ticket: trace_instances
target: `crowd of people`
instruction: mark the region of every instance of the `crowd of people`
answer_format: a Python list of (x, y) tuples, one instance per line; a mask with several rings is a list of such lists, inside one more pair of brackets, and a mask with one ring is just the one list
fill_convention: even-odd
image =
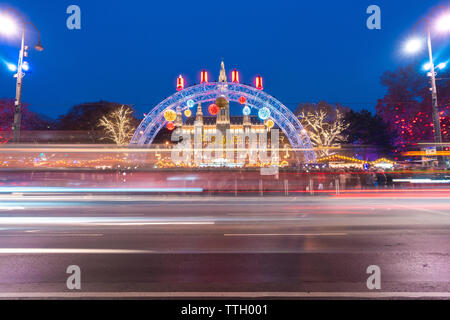
[(314, 188), (320, 190), (331, 189), (337, 186), (342, 189), (361, 189), (384, 188), (392, 188), (394, 185), (394, 180), (396, 177), (400, 177), (400, 174), (391, 170), (385, 170), (378, 168), (374, 168), (366, 170), (355, 168), (330, 168), (322, 166), (324, 167), (318, 167), (308, 168), (302, 172), (308, 175), (308, 179), (314, 181)]

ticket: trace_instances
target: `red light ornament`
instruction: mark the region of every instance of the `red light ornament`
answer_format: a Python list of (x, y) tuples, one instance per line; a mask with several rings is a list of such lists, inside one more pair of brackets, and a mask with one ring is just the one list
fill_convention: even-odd
[(258, 75), (255, 80), (255, 87), (259, 90), (263, 90), (263, 80), (261, 76), (259, 75)]
[(219, 107), (215, 104), (211, 104), (208, 108), (209, 113), (214, 116), (218, 114), (219, 110)]
[(175, 127), (174, 123), (170, 122), (168, 123), (167, 123), (166, 127), (169, 131), (173, 131), (175, 128)]
[(208, 75), (207, 71), (203, 70), (201, 73), (201, 83), (207, 83), (208, 81)]
[(180, 75), (177, 79), (177, 91), (179, 91), (183, 90), (185, 85), (184, 78)]
[(239, 99), (239, 103), (243, 105), (244, 104), (247, 102), (247, 99), (243, 96), (242, 95)]
[(239, 83), (239, 73), (235, 68), (232, 72), (232, 82), (235, 83)]

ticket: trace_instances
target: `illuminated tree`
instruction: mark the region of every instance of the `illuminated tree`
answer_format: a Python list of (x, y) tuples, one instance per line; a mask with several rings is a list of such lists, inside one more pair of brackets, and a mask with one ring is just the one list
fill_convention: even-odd
[(101, 139), (106, 139), (112, 141), (118, 145), (125, 145), (129, 143), (133, 135), (135, 130), (135, 126), (133, 125), (134, 119), (132, 115), (133, 111), (128, 107), (123, 105), (118, 108), (112, 111), (107, 115), (102, 117), (99, 121), (98, 126), (102, 128), (106, 136)]
[(320, 102), (317, 104), (310, 104), (300, 105), (297, 109), (296, 113), (298, 116), (300, 121), (307, 132), (310, 139), (314, 146), (320, 149), (315, 152), (320, 156), (325, 156), (330, 154), (328, 147), (338, 146), (341, 143), (346, 141), (346, 137), (344, 131), (348, 128), (349, 124), (345, 121), (344, 117), (347, 110), (341, 106), (333, 106), (324, 102)]
[[(383, 74), (381, 78), (381, 82), (387, 89), (387, 93), (383, 98), (379, 100), (376, 109), (378, 114), (388, 125), (390, 129), (394, 134), (395, 153), (399, 153), (410, 146), (420, 142), (434, 142), (434, 132), (432, 116), (431, 97), (429, 89), (430, 85), (425, 74), (419, 72), (412, 66), (407, 67), (399, 68), (394, 72), (388, 71)], [(442, 137), (443, 141), (450, 141), (450, 136), (449, 128), (450, 126), (450, 82), (447, 74), (441, 71), (437, 82), (438, 100)]]

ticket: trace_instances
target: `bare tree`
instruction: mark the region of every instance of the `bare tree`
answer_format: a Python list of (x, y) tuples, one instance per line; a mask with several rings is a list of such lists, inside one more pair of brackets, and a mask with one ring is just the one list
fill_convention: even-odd
[(344, 121), (345, 113), (345, 109), (340, 106), (333, 106), (321, 101), (318, 105), (312, 104), (298, 106), (297, 113), (300, 121), (304, 127), (311, 141), (315, 147), (320, 148), (316, 153), (320, 156), (326, 156), (330, 154), (329, 147), (337, 146), (341, 143), (346, 141), (346, 137), (343, 133), (350, 125)]
[(118, 145), (125, 145), (129, 143), (134, 133), (135, 129), (133, 125), (134, 120), (132, 115), (133, 111), (128, 107), (123, 105), (118, 108), (112, 111), (107, 115), (102, 117), (99, 121), (98, 126), (104, 129), (105, 135), (102, 139), (107, 139), (112, 141)]

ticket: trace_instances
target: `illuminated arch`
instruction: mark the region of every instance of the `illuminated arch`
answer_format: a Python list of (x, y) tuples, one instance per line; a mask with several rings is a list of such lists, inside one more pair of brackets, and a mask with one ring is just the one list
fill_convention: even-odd
[(151, 144), (159, 131), (167, 123), (163, 116), (166, 110), (176, 110), (177, 106), (184, 110), (188, 108), (186, 102), (191, 99), (197, 104), (199, 103), (212, 102), (220, 95), (225, 95), (229, 101), (238, 102), (240, 97), (243, 96), (247, 99), (247, 105), (257, 110), (263, 107), (267, 107), (271, 112), (271, 117), (279, 128), (283, 131), (285, 135), (294, 149), (303, 153), (305, 162), (310, 163), (316, 163), (316, 156), (309, 138), (306, 132), (297, 117), (285, 106), (279, 101), (261, 90), (252, 87), (237, 83), (205, 83), (189, 87), (174, 94), (163, 101), (149, 112), (138, 128), (130, 143), (131, 146), (146, 146)]

